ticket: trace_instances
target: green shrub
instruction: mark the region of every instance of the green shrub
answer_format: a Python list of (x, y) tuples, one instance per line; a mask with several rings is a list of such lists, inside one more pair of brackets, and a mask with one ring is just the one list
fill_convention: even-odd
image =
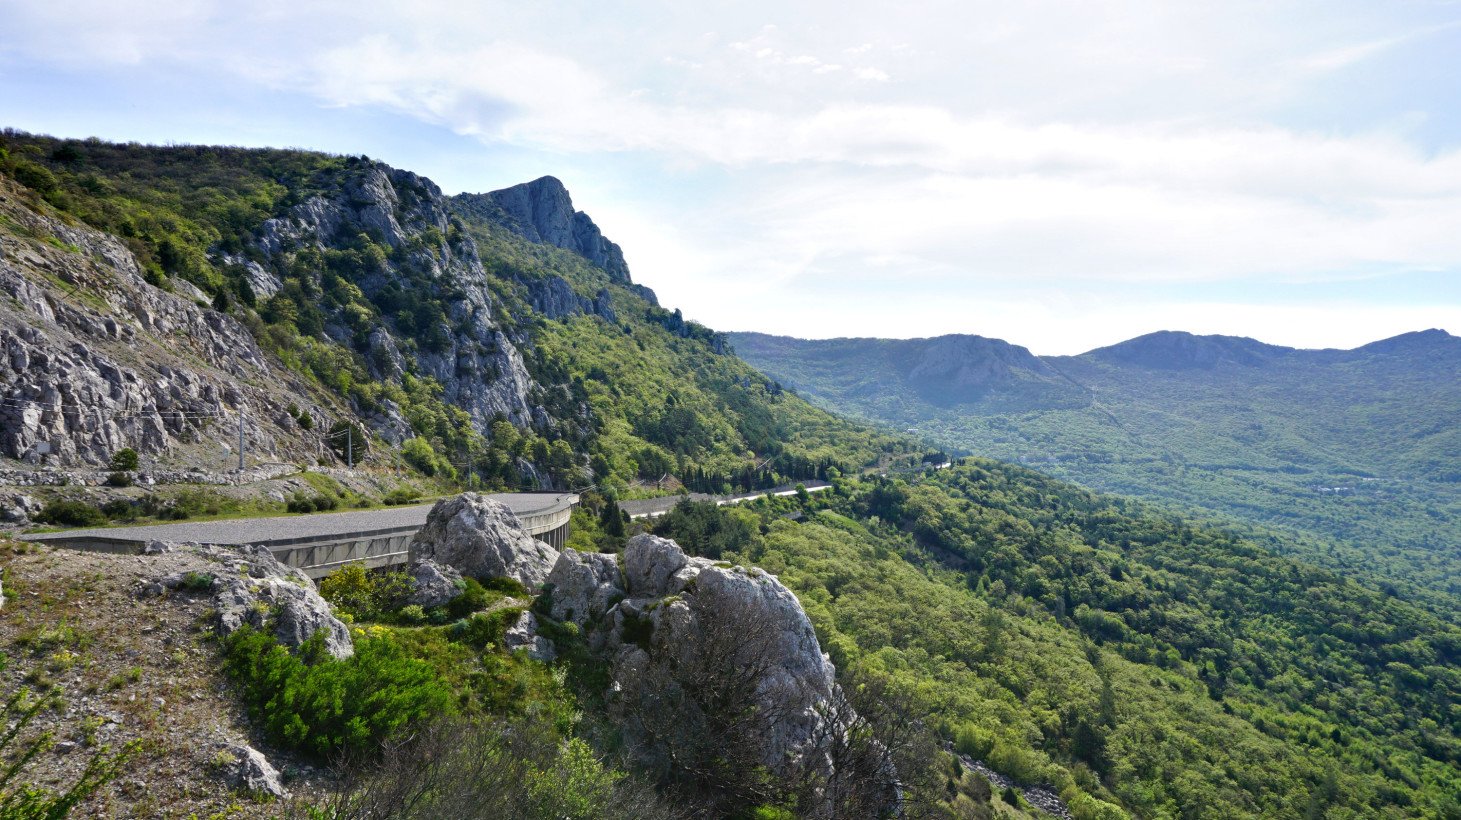
[(523, 597), (528, 595), (528, 589), (515, 579), (509, 577), (485, 578), (481, 583), (486, 590), (500, 592), (512, 597)]
[(336, 497), (323, 494), (317, 494), (313, 496), (307, 496), (301, 492), (297, 492), (286, 504), (287, 511), (294, 513), (308, 513), (333, 510), (338, 507), (339, 501)]
[(115, 499), (102, 504), (101, 511), (108, 519), (120, 521), (134, 521), (137, 517), (136, 506), (126, 499)]
[(127, 472), (113, 472), (108, 475), (106, 485), (114, 487), (128, 487), (133, 485), (134, 481), (133, 476)]
[(509, 626), (517, 620), (525, 609), (519, 607), (507, 607), (484, 613), (476, 613), (453, 624), (450, 632), (452, 639), (480, 649), (501, 644), (505, 633)]
[(53, 501), (46, 504), (36, 518), (38, 522), (63, 526), (99, 526), (107, 523), (107, 517), (100, 509), (78, 501)]
[(417, 501), (420, 497), (420, 492), (413, 488), (403, 487), (398, 487), (385, 494), (382, 501), (387, 505), (402, 505), (411, 503)]
[(12, 171), (13, 177), (22, 184), (42, 194), (48, 194), (56, 191), (59, 185), (57, 178), (46, 167), (24, 160), (17, 160)]
[(246, 626), (225, 639), (226, 671), (239, 683), (252, 716), (275, 742), (324, 760), (340, 753), (368, 753), (415, 721), (443, 716), (453, 711), (453, 694), (429, 663), (411, 657), (387, 634), (373, 636), (357, 633), (353, 657), (337, 661), (326, 652), (322, 633), (317, 633), (294, 655), (278, 644), (271, 635)]
[(345, 565), (319, 582), (319, 592), (338, 611), (348, 614), (356, 620), (388, 620), (395, 611), (400, 608), (412, 590), (411, 577), (403, 572), (371, 572), (360, 562)]
[(468, 578), (463, 581), (461, 594), (455, 597), (446, 605), (446, 609), (450, 616), (456, 618), (461, 618), (486, 607), (492, 598), (482, 584), (473, 579)]
[(136, 471), (139, 467), (139, 455), (133, 448), (124, 448), (115, 452), (110, 459), (109, 469), (113, 471), (122, 472)]

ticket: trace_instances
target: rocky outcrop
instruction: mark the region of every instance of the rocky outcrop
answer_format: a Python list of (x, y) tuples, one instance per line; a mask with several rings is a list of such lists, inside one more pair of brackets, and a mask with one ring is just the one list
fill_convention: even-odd
[(641, 743), (640, 754), (654, 757), (657, 733), (647, 726), (658, 718), (650, 705), (664, 692), (644, 690), (648, 681), (659, 687), (694, 687), (708, 675), (755, 673), (748, 696), (770, 723), (755, 735), (759, 763), (776, 771), (818, 760), (828, 731), (828, 704), (835, 699), (835, 669), (820, 647), (811, 623), (794, 594), (769, 573), (689, 556), (673, 541), (642, 533), (629, 540), (622, 556), (622, 573), (616, 556), (564, 552), (550, 574), (552, 618), (576, 622), (588, 633), (590, 645), (610, 654), (615, 677), (611, 689), (631, 743)]
[(612, 323), (617, 323), (617, 315), (612, 306), (612, 294), (606, 289), (600, 289), (593, 300), (576, 293), (566, 279), (556, 276), (547, 277), (525, 281), (530, 306), (546, 318), (557, 320), (585, 314), (599, 316)]
[[(357, 242), (362, 234), (390, 247), (390, 256), (360, 272), (351, 282), (368, 298), (428, 288), (447, 306), (446, 321), (434, 343), (404, 346), (396, 341), (399, 330), (391, 316), (368, 333), (369, 365), (377, 378), (397, 381), (408, 368), (443, 385), (443, 399), (466, 410), (481, 430), (499, 415), (525, 427), (531, 416), (528, 400), (534, 386), (515, 343), (493, 319), (494, 302), (476, 246), (449, 210), (449, 202), (434, 183), (415, 174), (365, 160), (352, 160), (352, 169), (338, 188), (295, 205), (287, 214), (265, 221), (255, 235), (255, 248), (277, 268), (286, 269), (301, 250), (327, 251)], [(402, 347), (413, 348), (414, 367), (408, 367)]]
[(411, 550), (418, 560), (429, 560), (453, 568), (466, 576), (476, 578), (512, 578), (530, 589), (536, 589), (545, 582), (559, 557), (558, 551), (529, 535), (514, 513), (503, 504), (475, 493), (465, 494), (437, 502), (429, 514), (427, 522), (412, 540)]
[(425, 609), (445, 605), (462, 592), (463, 579), (461, 573), (451, 566), (443, 566), (432, 560), (419, 560), (409, 569), (412, 585), (412, 591), (406, 601), (407, 605), (417, 605)]
[(612, 280), (627, 284), (632, 280), (620, 246), (605, 238), (595, 223), (583, 212), (574, 210), (568, 191), (557, 178), (546, 176), (536, 180), (485, 194), (464, 194), (455, 198), (456, 205), (476, 215), (485, 217), (532, 241), (551, 245), (573, 251), (607, 272)]
[(224, 743), (219, 746), (213, 759), (219, 773), (230, 789), (257, 797), (277, 799), (287, 799), (291, 794), (284, 786), (280, 774), (262, 753), (250, 746), (239, 743)]
[(323, 633), (324, 648), (333, 657), (341, 659), (353, 656), (354, 648), (348, 628), (334, 616), (329, 604), (319, 594), (312, 581), (299, 570), (282, 565), (266, 547), (245, 546), (235, 550), (214, 546), (176, 545), (155, 542), (148, 546), (149, 555), (183, 551), (197, 557), (196, 565), (190, 569), (176, 571), (144, 585), (140, 592), (145, 596), (181, 591), (206, 592), (211, 594), (218, 632), (226, 637), (246, 625), (259, 630), (271, 629), (277, 641), (291, 650), (297, 650), (317, 633)]
[(0, 341), (0, 456), (53, 466), (105, 464), (114, 451), (128, 446), (147, 456), (191, 450), (216, 468), (225, 458), (218, 441), (234, 442), (239, 411), (243, 412), (246, 444), (256, 456), (296, 460), (317, 454), (278, 399), (282, 390), (311, 415), (323, 418), (323, 410), (309, 399), (309, 389), (267, 360), (246, 328), (230, 317), (147, 283), (137, 260), (122, 240), (85, 227), (67, 224), (26, 207), (7, 182), (0, 181), (0, 297)]
[(551, 615), (556, 620), (574, 622), (581, 627), (604, 617), (610, 608), (625, 596), (624, 582), (614, 555), (565, 550), (560, 555), (545, 582), (551, 586)]
[(557, 657), (556, 650), (551, 641), (538, 634), (538, 620), (531, 611), (525, 611), (505, 633), (504, 645), (510, 652), (523, 651), (532, 659), (545, 662), (552, 661)]
[(0, 527), (22, 527), (28, 525), (34, 516), (40, 512), (43, 506), (40, 502), (30, 496), (23, 494), (9, 494), (0, 497)]

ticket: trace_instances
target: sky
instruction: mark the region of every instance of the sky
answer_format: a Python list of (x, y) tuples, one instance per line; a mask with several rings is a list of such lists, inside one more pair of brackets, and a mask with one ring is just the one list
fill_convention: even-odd
[(551, 173), (625, 253), (635, 280), (656, 290), (663, 302), (718, 330), (753, 330), (812, 338), (970, 333), (1007, 339), (1042, 354), (1072, 354), (1162, 328), (1239, 335), (1300, 347), (1350, 347), (1411, 330), (1440, 327), (1461, 335), (1461, 9), (1455, 0), (1201, 2), (763, 2), (285, 2), (0, 0), (0, 125), (51, 135), (151, 142), (300, 147), (368, 156), (427, 175), (449, 193), (493, 190)]

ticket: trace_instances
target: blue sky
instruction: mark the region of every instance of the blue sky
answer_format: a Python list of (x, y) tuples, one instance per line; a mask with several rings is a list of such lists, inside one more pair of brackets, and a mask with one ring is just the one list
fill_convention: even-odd
[(624, 250), (636, 279), (711, 327), (821, 337), (845, 335), (918, 336), (960, 331), (1002, 337), (1044, 353), (1073, 353), (1161, 328), (1244, 335), (1283, 345), (1348, 347), (1415, 328), (1461, 328), (1461, 4), (1453, 2), (1101, 2), (773, 3), (213, 2), (0, 2), (0, 124), (37, 132), (125, 140), (291, 146), (369, 155), (428, 175), (449, 192), (489, 190), (552, 173)]

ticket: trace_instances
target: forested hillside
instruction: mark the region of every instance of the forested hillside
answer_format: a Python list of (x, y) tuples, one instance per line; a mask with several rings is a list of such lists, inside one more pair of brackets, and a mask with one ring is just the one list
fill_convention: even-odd
[[(220, 417), (150, 405), (121, 411), (108, 391), (65, 398), (34, 388), (38, 377), (63, 380), (44, 341), (63, 331), (96, 347), (86, 366), (128, 385), (145, 381), (117, 351), (145, 344), (176, 351), (171, 378), (218, 367), (179, 330), (156, 336), (139, 317), (161, 304), (259, 351), (246, 388), (266, 392), (275, 411), (244, 433), (289, 455), (345, 462), (336, 432), (362, 430), (372, 438), (361, 469), (402, 468), (451, 488), (559, 487), (583, 491), (570, 546), (621, 554), (634, 530), (650, 527), (701, 559), (692, 578), (662, 570), (664, 587), (606, 630), (621, 644), (652, 648), (653, 624), (684, 613), (696, 579), (734, 576), (749, 589), (774, 590), (761, 569), (779, 576), (801, 602), (832, 662), (849, 698), (925, 754), (898, 763), (908, 815), (956, 818), (1038, 817), (1013, 788), (999, 794), (937, 742), (1030, 786), (1049, 786), (1079, 820), (1133, 817), (1461, 817), (1461, 630), (1436, 613), (1444, 587), (1414, 570), (1435, 597), (1416, 605), (1356, 566), (1350, 578), (1280, 552), (1317, 556), (1328, 541), (1250, 540), (1138, 502), (1097, 494), (1022, 467), (981, 459), (919, 472), (930, 448), (814, 407), (735, 355), (723, 335), (685, 319), (631, 279), (624, 258), (550, 177), (493, 194), (446, 197), (430, 181), (368, 159), (305, 152), (65, 141), (6, 132), (0, 152), (7, 188), (4, 264), (26, 356), (9, 356), (0, 400), (38, 410), (9, 416), (72, 443), (61, 465), (104, 462), (113, 443), (135, 444), (150, 459), (191, 458), (177, 443), (221, 430)], [(729, 805), (742, 817), (825, 816), (820, 787), (776, 782), (761, 765), (729, 766), (719, 753), (651, 767), (627, 751), (625, 706), (607, 691), (610, 670), (591, 642), (604, 639), (611, 587), (547, 588), (496, 576), (447, 581), (437, 602), (406, 604), (411, 578), (347, 568), (319, 585), (355, 640), (355, 656), (327, 658), (320, 638), (287, 651), (271, 632), (244, 627), (187, 658), (219, 658), (262, 735), (318, 762), (349, 751), (371, 787), (416, 788), (409, 749), (424, 748), (445, 772), (512, 771), (488, 784), (530, 817), (708, 816)], [(1105, 447), (1114, 429), (1164, 429), (1156, 418), (1126, 428), (1063, 369), (1001, 342), (952, 343), (915, 364), (916, 397), (953, 382), (950, 408), (977, 399), (1007, 415), (1029, 400), (1056, 404), (1049, 426)], [(686, 502), (656, 522), (625, 521), (614, 499), (686, 488), (719, 492), (817, 478), (834, 486), (731, 508)], [(22, 632), (6, 649), (35, 684), (57, 688), (89, 638), (62, 622)], [(218, 578), (180, 572), (154, 603), (118, 586), (112, 597), (155, 614), (173, 595), (200, 610)], [(1151, 457), (1174, 470), (1222, 451), (1217, 433), (1178, 446), (1176, 424)], [(506, 648), (505, 631), (531, 610), (557, 654), (531, 658)], [(1393, 456), (1441, 487), (1444, 459), (1426, 468), (1421, 446), (1446, 447), (1445, 414), (1427, 439)], [(568, 551), (551, 569), (615, 576), (625, 557)], [(740, 707), (694, 713), (735, 745), (734, 726), (754, 724)], [(167, 438), (137, 439), (138, 415), (178, 413)], [(630, 714), (692, 744), (674, 712)], [(1285, 445), (1278, 435), (1252, 462), (1281, 476)], [(882, 749), (867, 722), (850, 723), (844, 745)], [(256, 393), (199, 392), (236, 414)], [(85, 249), (111, 246), (117, 236), (138, 269)], [(1357, 359), (1351, 385), (1363, 384), (1382, 349)], [(1094, 357), (1085, 368), (1152, 367), (1141, 350), (1137, 364)], [(83, 583), (62, 597), (78, 618), (88, 594)], [(29, 594), (24, 603), (41, 618), (63, 611)], [(1238, 382), (1196, 390), (1215, 406)], [(641, 705), (683, 698), (683, 693), (639, 691)], [(1024, 459), (1032, 436), (1001, 426)], [(603, 592), (599, 613), (564, 605)], [(1306, 469), (1349, 463), (1354, 447)], [(917, 428), (954, 442), (954, 433), (922, 420)], [(893, 357), (865, 357), (870, 366), (895, 372)], [(297, 590), (282, 576), (268, 587), (281, 595)], [(860, 380), (868, 397), (894, 388)], [(29, 569), (47, 563), (15, 546)], [(1382, 401), (1365, 412), (1400, 413)]]
[(1456, 473), (1461, 431), (1461, 340), (1437, 329), (1405, 335), (1352, 350), (1295, 350), (1244, 339), (1161, 332), (1078, 356), (1036, 357), (1022, 348), (976, 337), (905, 340), (843, 339), (808, 341), (754, 334), (730, 334), (738, 354), (826, 408), (908, 430), (956, 450), (1022, 463), (1090, 487), (1178, 503), (1184, 510), (1219, 513), (1225, 525), (1260, 523), (1251, 533), (1273, 547), (1343, 572), (1361, 568), (1384, 576), (1399, 589), (1451, 609), (1461, 590), (1461, 489)]
[[(829, 466), (847, 473), (911, 450), (907, 443), (817, 411), (727, 353), (716, 334), (658, 306), (651, 291), (573, 251), (527, 239), (513, 215), (473, 197), (447, 198), (430, 181), (364, 158), (295, 151), (129, 145), (53, 139), (7, 131), (0, 141), (0, 169), (27, 188), (35, 209), (121, 237), (151, 287), (198, 300), (243, 326), (278, 364), (304, 380), (273, 402), (274, 426), (248, 432), (267, 448), (280, 439), (321, 441), (342, 465), (346, 426), (358, 424), (379, 440), (379, 465), (399, 459), (426, 476), (487, 488), (598, 486), (622, 494), (638, 483), (693, 477), (697, 489), (725, 490), (826, 477)], [(57, 448), (81, 463), (106, 463), (112, 449), (126, 445), (164, 462), (178, 454), (170, 441), (146, 439), (134, 408), (109, 408), (107, 395), (88, 397), (103, 421), (62, 411), (80, 399), (33, 389), (41, 373), (9, 376), (0, 398), (54, 412), (48, 420)], [(74, 282), (20, 270), (62, 302), (79, 291), (102, 322), (114, 312), (99, 295), (144, 286), (106, 275)], [(17, 231), (17, 242), (62, 247), (64, 240)], [(219, 424), (199, 411), (188, 412), (196, 436)], [(532, 184), (567, 203), (561, 184), (549, 178)]]
[(683, 506), (659, 528), (690, 543), (706, 543), (706, 532), (739, 533), (717, 543), (717, 557), (751, 561), (781, 575), (801, 597), (839, 668), (869, 666), (909, 689), (959, 747), (1028, 783), (1054, 783), (1081, 817), (1107, 816), (1094, 800), (1114, 801), (1143, 817), (1454, 817), (1461, 811), (1461, 710), (1454, 699), (1461, 690), (1461, 631), (1416, 607), (1317, 568), (1267, 553), (1253, 544), (1132, 502), (1096, 495), (1011, 465), (977, 459), (962, 467), (909, 480), (840, 481), (835, 493), (817, 495), (799, 522), (786, 520), (786, 501), (752, 510)]

